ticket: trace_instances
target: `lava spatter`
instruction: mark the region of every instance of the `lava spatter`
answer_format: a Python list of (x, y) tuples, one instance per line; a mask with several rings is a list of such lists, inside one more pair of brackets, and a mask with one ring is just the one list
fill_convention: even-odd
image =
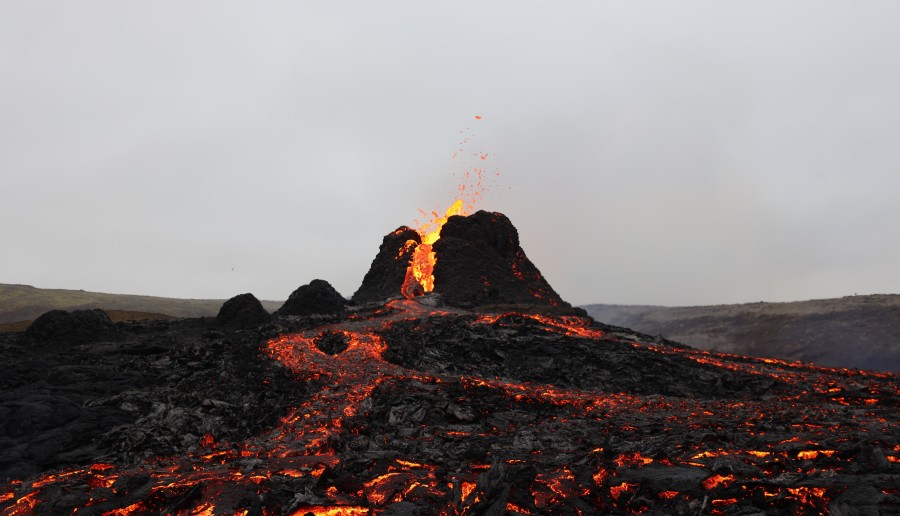
[(450, 216), (467, 215), (462, 199), (456, 199), (442, 216), (432, 211), (433, 219), (429, 222), (419, 227), (418, 232), (421, 239), (419, 243), (410, 240), (406, 242), (414, 246), (412, 258), (407, 270), (406, 276), (401, 287), (401, 291), (406, 298), (412, 298), (434, 290), (434, 277), (433, 273), (436, 260), (436, 256), (432, 249), (433, 244), (440, 238), (440, 231)]

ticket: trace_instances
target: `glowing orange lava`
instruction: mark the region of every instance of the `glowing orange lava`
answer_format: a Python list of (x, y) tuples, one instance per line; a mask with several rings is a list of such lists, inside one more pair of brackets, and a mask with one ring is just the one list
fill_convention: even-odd
[[(456, 215), (468, 216), (490, 185), (484, 168), (468, 165), (467, 158), (476, 159), (478, 163), (488, 160), (493, 154), (479, 150), (473, 152), (467, 148), (470, 142), (471, 134), (467, 134), (468, 129), (459, 132), (464, 136), (451, 159), (456, 160), (459, 155), (463, 171), (459, 178), (457, 197), (443, 215), (435, 211), (427, 212), (419, 210), (428, 221), (416, 228), (421, 240), (417, 243), (413, 240), (407, 240), (397, 258), (404, 258), (410, 248), (414, 249), (401, 289), (403, 296), (409, 300), (434, 290), (434, 279), (433, 272), (436, 261), (432, 246), (440, 237), (441, 230), (449, 217)], [(475, 120), (482, 120), (482, 115), (476, 115)], [(493, 176), (500, 176), (499, 172), (495, 172)]]
[[(416, 246), (402, 286), (402, 293), (407, 298), (412, 298), (434, 290), (434, 279), (433, 272), (436, 261), (435, 254), (432, 250), (432, 246), (440, 237), (441, 229), (449, 217), (456, 215), (468, 215), (468, 210), (464, 209), (463, 199), (456, 199), (442, 217), (436, 212), (431, 212), (434, 218), (429, 222), (420, 226), (417, 230), (421, 238), (421, 243)], [(406, 244), (415, 243), (410, 240)]]

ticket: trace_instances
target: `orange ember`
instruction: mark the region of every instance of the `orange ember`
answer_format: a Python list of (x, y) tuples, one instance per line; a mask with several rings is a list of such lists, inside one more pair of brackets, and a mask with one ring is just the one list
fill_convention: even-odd
[(472, 482), (461, 482), (461, 498), (463, 501), (467, 500), (469, 496), (475, 488), (476, 484)]
[(622, 484), (615, 486), (610, 487), (610, 493), (613, 499), (617, 500), (625, 493), (630, 491), (638, 485), (637, 483), (633, 483), (623, 482)]
[(12, 507), (8, 507), (4, 512), (4, 516), (8, 514), (12, 516), (15, 515), (20, 515), (31, 514), (34, 510), (37, 504), (36, 496), (39, 494), (39, 491), (34, 491), (29, 494), (24, 496), (18, 500), (16, 502)]
[(724, 476), (722, 475), (716, 474), (709, 477), (702, 482), (702, 486), (707, 490), (710, 490), (720, 485), (726, 485), (734, 480), (734, 475), (728, 475)]

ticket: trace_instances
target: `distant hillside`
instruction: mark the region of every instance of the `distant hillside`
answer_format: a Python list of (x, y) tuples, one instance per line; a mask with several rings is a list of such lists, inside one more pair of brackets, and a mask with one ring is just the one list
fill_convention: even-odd
[[(31, 320), (50, 310), (57, 309), (72, 310), (76, 309), (99, 308), (110, 310), (163, 314), (174, 317), (192, 317), (215, 316), (225, 300), (195, 299), (181, 299), (146, 296), (99, 293), (80, 290), (42, 289), (26, 285), (0, 284), (0, 323), (5, 323)], [(271, 312), (280, 307), (283, 302), (273, 301), (262, 301), (263, 306)]]
[(814, 362), (822, 365), (893, 371), (900, 371), (900, 295), (868, 295), (785, 303), (766, 303), (689, 307), (638, 306), (597, 304), (583, 306), (596, 320), (654, 335), (660, 334), (668, 338), (702, 349), (713, 349), (724, 352)]

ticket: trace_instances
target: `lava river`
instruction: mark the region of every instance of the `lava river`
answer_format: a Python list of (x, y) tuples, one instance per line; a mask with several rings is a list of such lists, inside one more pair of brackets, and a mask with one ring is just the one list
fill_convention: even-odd
[(361, 311), (336, 322), (266, 341), (260, 349), (311, 386), (308, 398), (296, 401), (278, 426), (244, 442), (222, 442), (206, 436), (198, 453), (158, 458), (133, 466), (103, 462), (15, 481), (0, 488), (1, 514), (64, 513), (115, 515), (140, 514), (290, 514), (307, 515), (432, 514), (590, 514), (595, 513), (746, 514), (748, 510), (815, 515), (868, 498), (877, 512), (900, 508), (900, 426), (897, 415), (900, 392), (896, 376), (697, 351), (581, 318), (514, 314), (477, 314), (455, 309), (433, 309), (415, 300), (396, 300), (377, 310)]

